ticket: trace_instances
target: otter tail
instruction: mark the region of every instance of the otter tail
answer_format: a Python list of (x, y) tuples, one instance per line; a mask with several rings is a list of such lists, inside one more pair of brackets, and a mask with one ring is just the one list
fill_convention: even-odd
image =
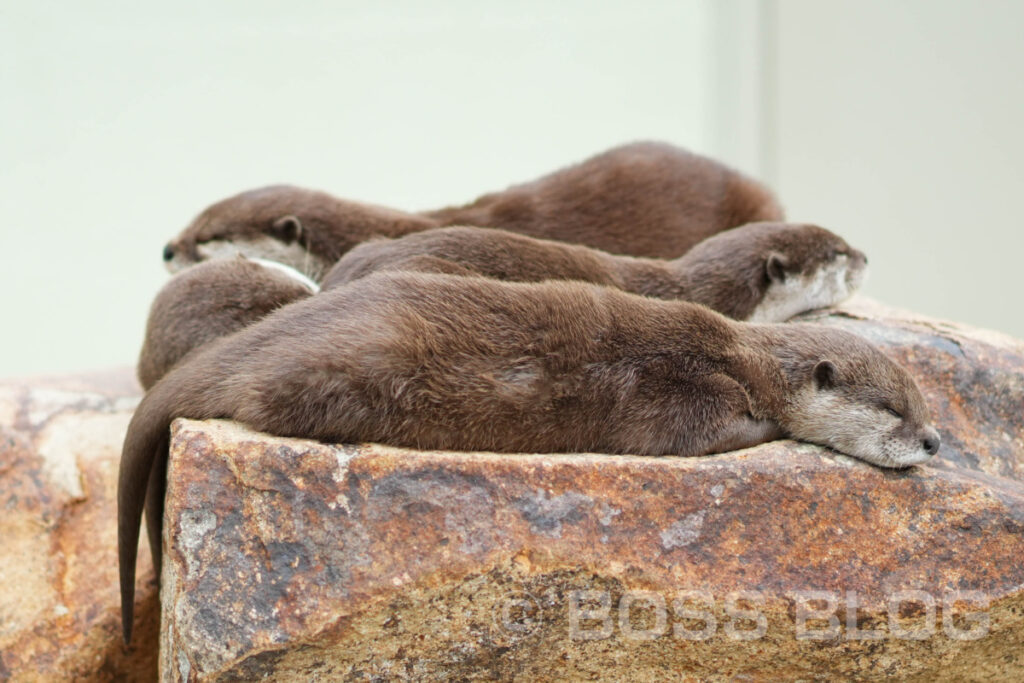
[[(123, 635), (126, 645), (131, 641), (133, 621), (136, 563), (142, 513), (147, 500), (148, 485), (158, 468), (161, 472), (166, 465), (170, 423), (175, 416), (173, 408), (176, 383), (167, 381), (160, 382), (142, 399), (130, 422), (124, 442), (120, 464), (118, 486), (118, 549)], [(160, 520), (150, 519), (149, 529), (152, 542), (153, 532), (159, 528)], [(159, 555), (159, 547), (153, 549), (155, 557)], [(159, 534), (155, 542), (159, 545)]]

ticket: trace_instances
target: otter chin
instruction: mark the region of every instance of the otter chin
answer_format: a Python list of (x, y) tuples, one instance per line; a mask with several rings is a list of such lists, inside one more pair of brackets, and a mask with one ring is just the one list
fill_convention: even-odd
[(866, 259), (861, 252), (851, 249), (846, 252), (831, 252), (810, 271), (799, 272), (786, 276), (784, 269), (779, 277), (772, 278), (761, 299), (745, 320), (752, 322), (777, 322), (787, 320), (803, 312), (833, 306), (846, 300), (859, 289), (866, 275)]

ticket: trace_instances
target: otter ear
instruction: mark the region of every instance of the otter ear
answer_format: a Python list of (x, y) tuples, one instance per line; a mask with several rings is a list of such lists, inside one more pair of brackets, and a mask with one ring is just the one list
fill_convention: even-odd
[(285, 242), (293, 242), (301, 238), (303, 227), (301, 222), (295, 215), (286, 215), (274, 221), (272, 225), (273, 231), (273, 235), (277, 238)]
[(768, 256), (765, 263), (765, 271), (767, 276), (770, 281), (780, 283), (784, 282), (786, 278), (786, 274), (785, 269), (788, 264), (788, 260), (781, 254), (777, 252), (771, 252)]
[(836, 378), (836, 369), (834, 364), (828, 360), (822, 360), (816, 364), (813, 370), (813, 376), (815, 384), (818, 389), (827, 389), (834, 386)]

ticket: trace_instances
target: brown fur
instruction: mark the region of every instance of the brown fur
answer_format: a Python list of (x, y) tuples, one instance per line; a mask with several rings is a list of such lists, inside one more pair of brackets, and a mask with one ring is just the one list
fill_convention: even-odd
[(669, 261), (614, 255), (583, 246), (532, 238), (502, 230), (459, 227), (433, 229), (390, 240), (375, 240), (358, 245), (341, 259), (324, 278), (322, 288), (328, 290), (380, 270), (398, 270), (484, 276), (508, 281), (535, 282), (552, 279), (577, 280), (610, 286), (634, 293), (665, 299), (678, 299), (704, 304), (734, 319), (745, 320), (760, 302), (773, 279), (809, 273), (845, 253), (859, 273), (867, 262), (863, 254), (829, 231), (809, 224), (753, 223), (713, 235), (677, 259)]
[[(188, 227), (165, 247), (165, 260), (177, 259), (186, 264), (198, 263), (202, 258), (199, 248), (212, 240), (235, 241), (260, 237), (269, 237), (286, 244), (297, 243), (312, 256), (321, 268), (328, 267), (356, 244), (375, 237), (394, 237), (438, 226), (437, 220), (385, 207), (341, 199), (323, 192), (286, 185), (274, 185), (244, 192), (213, 204), (197, 216)], [(297, 264), (291, 264), (316, 279), (317, 272), (307, 272)], [(274, 260), (274, 253), (258, 254)]]
[[(291, 262), (315, 279), (354, 245), (375, 237), (394, 237), (426, 229), (454, 224), (501, 228), (535, 237), (582, 244), (614, 253), (648, 257), (675, 258), (709, 235), (749, 222), (782, 220), (782, 212), (772, 193), (764, 186), (715, 161), (664, 143), (642, 142), (618, 147), (539, 179), (480, 197), (471, 204), (415, 214), (336, 198), (325, 193), (284, 185), (272, 186), (241, 193), (210, 206), (165, 248), (165, 259), (179, 266), (201, 261), (200, 246), (213, 240), (241, 241), (268, 236), (287, 244), (298, 242), (313, 258), (311, 270)], [(253, 254), (275, 259), (271, 253)]]
[(223, 259), (202, 263), (171, 278), (155, 297), (150, 309), (144, 341), (137, 366), (137, 374), (142, 387), (147, 390), (193, 350), (213, 340), (234, 332), (288, 303), (310, 296), (313, 292), (296, 280), (282, 273), (243, 258)]
[(833, 402), (883, 401), (902, 411), (907, 439), (938, 437), (927, 424), (927, 408), (912, 378), (868, 343), (843, 331), (798, 324), (758, 325), (734, 322), (701, 306), (677, 301), (662, 301), (578, 282), (506, 283), (491, 279), (404, 273), (380, 273), (287, 306), (232, 335), (205, 346), (159, 381), (144, 397), (132, 419), (124, 443), (118, 486), (118, 523), (123, 621), (126, 640), (131, 634), (135, 560), (142, 509), (146, 506), (149, 532), (159, 538), (169, 425), (174, 418), (230, 418), (267, 433), (337, 442), (374, 441), (416, 448), (540, 452), (578, 452), (698, 455), (760, 443), (785, 434), (801, 439), (797, 426), (816, 395), (827, 391)]
[(783, 220), (783, 213), (773, 194), (765, 186), (716, 161), (664, 143), (640, 142), (617, 147), (584, 161), (530, 182), (483, 196), (469, 204), (424, 213), (446, 225), (468, 225), (497, 227), (535, 237), (582, 244), (612, 253), (657, 258), (677, 258), (709, 235), (750, 222)]

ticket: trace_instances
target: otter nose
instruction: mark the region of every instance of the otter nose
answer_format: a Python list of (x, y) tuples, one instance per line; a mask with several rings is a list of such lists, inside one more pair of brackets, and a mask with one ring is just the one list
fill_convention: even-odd
[(175, 254), (174, 248), (171, 244), (167, 244), (163, 250), (163, 260), (166, 262), (170, 262), (174, 258)]
[(922, 440), (922, 448), (930, 455), (935, 455), (939, 450), (941, 443), (938, 433), (933, 429), (929, 428), (926, 432)]

